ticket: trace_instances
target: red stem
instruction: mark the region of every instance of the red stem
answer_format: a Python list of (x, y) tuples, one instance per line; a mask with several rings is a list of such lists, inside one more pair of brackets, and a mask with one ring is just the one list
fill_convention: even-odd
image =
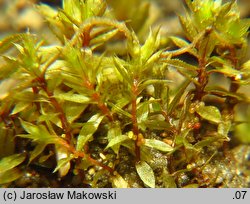
[[(64, 130), (66, 136), (66, 140), (69, 142), (70, 142), (72, 137), (71, 130), (71, 129), (68, 122), (65, 114), (62, 108), (59, 103), (54, 97), (53, 93), (50, 91), (49, 91), (47, 86), (46, 81), (44, 78), (40, 77), (41, 78), (37, 78), (37, 80), (39, 83), (41, 88), (45, 91), (48, 96), (51, 103), (54, 107), (57, 112), (59, 113), (59, 117), (62, 125), (62, 129)], [(35, 90), (34, 87), (33, 90)]]
[(40, 87), (46, 92), (48, 96), (50, 101), (58, 113), (59, 113), (59, 117), (61, 121), (63, 130), (64, 130), (66, 137), (66, 141), (62, 139), (60, 143), (77, 157), (80, 157), (88, 159), (93, 165), (96, 165), (101, 167), (112, 173), (114, 172), (114, 170), (108, 166), (105, 165), (92, 158), (91, 156), (86, 155), (82, 152), (78, 151), (72, 146), (70, 145), (71, 137), (72, 137), (71, 133), (71, 129), (68, 122), (63, 110), (59, 103), (54, 97), (53, 93), (49, 91), (44, 78), (39, 78), (36, 80), (40, 83)]
[(133, 129), (133, 133), (136, 137), (135, 144), (135, 148), (136, 162), (139, 162), (140, 160), (140, 146), (138, 145), (139, 143), (139, 139), (138, 134), (139, 136), (139, 131), (137, 117), (137, 106), (136, 101), (138, 94), (138, 82), (135, 78), (132, 87), (132, 91), (133, 95), (131, 103), (132, 104), (132, 108), (131, 113), (132, 117)]
[[(238, 59), (237, 57), (235, 48), (233, 46), (229, 46), (228, 48), (230, 55), (229, 54), (229, 59), (231, 62), (234, 69), (238, 70), (241, 68), (238, 65)], [(227, 108), (229, 113), (234, 114), (234, 108), (237, 103), (237, 101), (236, 100), (229, 97), (229, 98), (226, 99), (226, 104), (228, 104)], [(229, 90), (231, 91), (229, 92), (236, 93), (238, 91), (239, 87), (240, 87), (238, 83), (235, 83), (235, 78), (233, 77), (231, 77), (231, 81)]]
[(196, 85), (196, 91), (194, 99), (195, 100), (201, 101), (202, 98), (204, 94), (204, 89), (208, 82), (208, 76), (206, 71), (207, 59), (207, 49), (209, 41), (208, 39), (206, 42), (206, 45), (204, 51), (201, 56), (198, 57), (199, 68), (198, 75), (198, 79), (199, 85)]
[(91, 27), (89, 27), (85, 29), (82, 34), (82, 40), (83, 38), (82, 46), (84, 47), (88, 47), (90, 43), (91, 38), (90, 35)]
[(84, 86), (88, 89), (92, 91), (93, 91), (93, 92), (92, 96), (91, 96), (94, 101), (97, 102), (98, 107), (102, 112), (111, 122), (114, 121), (113, 115), (112, 114), (110, 110), (105, 103), (102, 102), (100, 93), (96, 92), (94, 86), (87, 78), (88, 77), (85, 77), (84, 82)]
[(78, 151), (72, 146), (65, 141), (63, 140), (62, 139), (61, 144), (71, 152), (75, 155), (74, 156), (78, 157), (85, 158), (89, 161), (94, 165), (99, 166), (108, 171), (111, 173), (115, 172), (113, 171), (115, 170), (110, 167), (106, 165), (105, 165), (98, 161), (94, 159), (90, 156), (85, 154), (84, 152)]

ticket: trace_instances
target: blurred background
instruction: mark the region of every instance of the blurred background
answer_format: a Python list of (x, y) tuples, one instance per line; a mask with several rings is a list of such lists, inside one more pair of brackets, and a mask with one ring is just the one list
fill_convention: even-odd
[[(183, 7), (184, 3), (184, 0), (119, 0), (107, 0), (109, 6), (110, 4), (114, 12), (119, 20), (129, 20), (132, 18), (136, 18), (136, 13), (143, 3), (144, 7), (149, 6), (147, 15), (151, 17), (153, 25), (162, 25), (164, 32), (172, 34), (180, 33), (181, 31), (177, 16), (176, 14), (180, 14), (184, 11)], [(42, 29), (44, 25), (44, 21), (40, 14), (34, 9), (34, 3), (42, 3), (47, 4), (51, 6), (57, 7), (61, 7), (63, 1), (59, 0), (0, 0), (0, 36), (6, 35), (11, 32), (16, 32), (25, 31), (28, 29), (36, 31)], [(245, 18), (246, 17), (250, 17), (250, 0), (238, 0), (237, 2), (240, 8), (241, 16)], [(134, 5), (134, 9), (136, 12), (131, 11), (131, 7), (125, 5)], [(130, 9), (128, 12), (127, 9)]]

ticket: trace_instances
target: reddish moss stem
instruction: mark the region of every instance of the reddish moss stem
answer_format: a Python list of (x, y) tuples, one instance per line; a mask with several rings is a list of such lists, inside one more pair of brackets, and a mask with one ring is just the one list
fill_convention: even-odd
[(101, 101), (101, 97), (99, 93), (96, 92), (92, 94), (92, 99), (97, 102), (98, 107), (102, 112), (109, 120), (110, 121), (114, 121), (113, 115), (112, 114), (108, 107)]
[(63, 140), (62, 139), (61, 144), (69, 151), (74, 154), (74, 156), (78, 157), (85, 158), (89, 161), (94, 165), (99, 166), (108, 171), (111, 173), (115, 172), (113, 171), (115, 170), (110, 167), (94, 159), (90, 156), (85, 154), (84, 152), (78, 151), (72, 146), (65, 141)]
[[(38, 94), (39, 93), (39, 89), (35, 86), (33, 86), (32, 89), (34, 94)], [(37, 108), (37, 109), (40, 113), (41, 106), (40, 108), (40, 103), (39, 102), (35, 102), (35, 104)]]
[[(199, 69), (198, 74), (198, 81), (199, 85), (195, 85), (196, 87), (196, 91), (194, 99), (195, 100), (201, 101), (201, 100), (204, 95), (204, 90), (208, 82), (208, 77), (206, 69), (207, 63), (207, 50), (209, 42), (209, 37), (210, 32), (206, 33), (205, 34), (205, 35), (208, 39), (207, 38), (206, 44), (204, 50), (200, 56), (198, 58)], [(200, 47), (199, 49), (201, 49)]]
[(138, 145), (139, 143), (139, 139), (138, 134), (139, 136), (139, 131), (137, 117), (137, 106), (136, 101), (138, 94), (138, 83), (136, 79), (135, 78), (132, 87), (132, 92), (133, 94), (131, 103), (132, 107), (131, 113), (132, 117), (133, 129), (133, 133), (136, 137), (135, 144), (135, 148), (136, 162), (139, 162), (140, 160), (140, 146)]
[(86, 28), (81, 35), (83, 41), (82, 44), (83, 47), (88, 47), (90, 43), (91, 37), (90, 36), (90, 32), (92, 28), (93, 27), (86, 27)]
[(208, 82), (208, 78), (206, 70), (206, 62), (205, 58), (201, 58), (200, 60), (199, 58), (199, 69), (198, 74), (197, 78), (198, 76), (198, 81), (199, 85), (196, 85), (196, 90), (194, 100), (202, 101), (201, 100), (204, 95), (204, 91), (205, 87), (206, 86)]
[(114, 121), (113, 115), (112, 114), (110, 110), (105, 103), (102, 102), (100, 93), (96, 92), (96, 91), (93, 84), (87, 79), (87, 76), (84, 80), (84, 86), (88, 89), (94, 92), (93, 93), (91, 96), (92, 99), (97, 103), (98, 107), (102, 112), (111, 122)]
[[(62, 124), (62, 127), (65, 133), (66, 137), (66, 141), (62, 139), (60, 143), (77, 157), (80, 157), (85, 158), (93, 164), (99, 166), (113, 174), (114, 170), (108, 166), (103, 164), (100, 162), (94, 159), (90, 156), (83, 153), (84, 152), (77, 151), (74, 147), (70, 145), (70, 143), (72, 136), (71, 129), (68, 122), (63, 110), (59, 103), (54, 97), (53, 92), (49, 91), (45, 79), (41, 77), (37, 79), (40, 85), (41, 89), (45, 91), (48, 96), (51, 103), (59, 114), (59, 117)], [(108, 108), (107, 108), (104, 103), (103, 105), (100, 99), (100, 95), (98, 93), (94, 93), (92, 96), (97, 102), (101, 110), (109, 116), (110, 120), (113, 119), (109, 114), (110, 114), (110, 112)], [(89, 89), (94, 90), (94, 87), (87, 79), (85, 84)], [(36, 91), (38, 90), (34, 89), (32, 90)]]
[(39, 83), (41, 88), (45, 91), (49, 98), (49, 100), (55, 109), (59, 114), (59, 116), (62, 126), (63, 131), (65, 132), (66, 138), (67, 141), (70, 142), (72, 137), (71, 130), (71, 129), (68, 122), (65, 114), (61, 106), (58, 101), (54, 98), (54, 94), (50, 91), (49, 90), (47, 86), (46, 81), (43, 77), (37, 79), (37, 80)]
[[(238, 70), (241, 68), (238, 65), (238, 59), (237, 57), (235, 48), (233, 46), (229, 46), (228, 50), (229, 50), (230, 55), (229, 56), (229, 60), (230, 60), (232, 65), (234, 69)], [(231, 81), (230, 88), (229, 87), (230, 92), (235, 93), (238, 91), (239, 87), (240, 87), (238, 83), (235, 83), (235, 77), (231, 77)], [(235, 101), (235, 100), (231, 98), (227, 98), (227, 104), (229, 104), (229, 108), (228, 106), (229, 112), (233, 113), (234, 106), (236, 105), (237, 101)]]
[(63, 110), (59, 103), (54, 97), (53, 93), (49, 91), (45, 80), (44, 78), (38, 78), (37, 80), (39, 83), (41, 88), (45, 91), (48, 96), (50, 101), (54, 107), (57, 112), (59, 113), (59, 117), (61, 121), (63, 130), (65, 131), (66, 139), (66, 141), (62, 139), (60, 143), (77, 157), (80, 157), (85, 158), (90, 161), (93, 165), (96, 165), (101, 167), (105, 169), (111, 173), (113, 173), (114, 170), (108, 166), (105, 165), (100, 162), (99, 162), (88, 155), (86, 155), (82, 152), (78, 151), (72, 146), (70, 144), (71, 139), (72, 135), (71, 133), (71, 129), (68, 122)]

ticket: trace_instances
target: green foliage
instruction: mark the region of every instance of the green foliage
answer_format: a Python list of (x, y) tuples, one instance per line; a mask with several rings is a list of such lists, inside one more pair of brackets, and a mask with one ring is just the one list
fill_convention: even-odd
[[(54, 174), (62, 179), (72, 175), (81, 179), (79, 186), (89, 185), (93, 187), (117, 187), (121, 188), (134, 187), (210, 187), (223, 185), (223, 183), (204, 183), (200, 174), (217, 153), (221, 155), (226, 144), (236, 140), (240, 143), (249, 143), (249, 115), (240, 114), (235, 111), (243, 104), (249, 108), (249, 96), (239, 91), (242, 86), (249, 85), (249, 61), (243, 62), (247, 44), (247, 34), (250, 24), (249, 19), (241, 19), (237, 5), (235, 1), (224, 4), (220, 1), (206, 0), (186, 0), (187, 8), (185, 15), (179, 17), (186, 39), (175, 36), (168, 37), (179, 49), (173, 50), (170, 43), (167, 50), (162, 45), (161, 29), (147, 29), (154, 20), (150, 11), (150, 3), (142, 1), (129, 1), (79, 0), (64, 0), (62, 9), (55, 9), (43, 4), (36, 7), (47, 21), (52, 31), (59, 41), (51, 44), (29, 33), (11, 35), (0, 41), (0, 51), (2, 58), (0, 69), (0, 184), (15, 186), (27, 168), (40, 167), (46, 168), (50, 174)], [(126, 11), (130, 8), (140, 8), (127, 13), (127, 19), (121, 19), (117, 12), (123, 4)], [(218, 75), (229, 82), (229, 88), (220, 83), (211, 84), (213, 80), (217, 80)], [(184, 56), (188, 53), (194, 57), (193, 61), (187, 60)], [(183, 174), (190, 177), (188, 182), (184, 181)], [(120, 46), (118, 51), (112, 46), (116, 43)], [(180, 74), (184, 80), (175, 80)], [(130, 17), (131, 23), (125, 22)]]
[(0, 161), (0, 184), (2, 184), (6, 183), (11, 182), (22, 176), (22, 172), (17, 169), (16, 167), (20, 164), (25, 160), (25, 155), (23, 154), (13, 154), (13, 155), (6, 157), (2, 158)]
[(169, 145), (161, 141), (154, 139), (145, 139), (145, 144), (143, 145), (154, 148), (155, 149), (159, 150), (163, 152), (168, 152), (173, 151), (173, 148)]
[(155, 187), (155, 180), (154, 173), (152, 169), (145, 161), (141, 161), (140, 163), (136, 164), (136, 169), (140, 177), (145, 184), (150, 187), (153, 188)]
[(196, 110), (196, 111), (202, 118), (215, 123), (220, 123), (221, 121), (221, 116), (220, 112), (216, 107), (212, 106), (199, 106)]

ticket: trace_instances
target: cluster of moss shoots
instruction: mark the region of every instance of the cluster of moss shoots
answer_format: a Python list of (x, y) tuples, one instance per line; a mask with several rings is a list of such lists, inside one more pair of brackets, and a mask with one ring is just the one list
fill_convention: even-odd
[[(247, 48), (247, 32), (250, 25), (250, 19), (241, 19), (235, 0), (224, 4), (217, 0), (186, 0), (186, 15), (180, 15), (179, 19), (186, 38), (174, 36), (161, 36), (161, 28), (145, 31), (146, 19), (149, 6), (142, 5), (136, 14), (138, 23), (118, 21), (104, 0), (62, 0), (62, 9), (57, 10), (46, 5), (40, 5), (36, 7), (44, 16), (58, 40), (53, 43), (29, 32), (14, 34), (5, 38), (0, 41), (0, 50), (2, 57), (0, 69), (1, 88), (0, 115), (0, 185), (5, 186), (12, 186), (27, 173), (27, 169), (40, 167), (61, 180), (67, 177), (80, 179), (79, 186), (102, 187), (182, 187), (178, 180), (183, 172), (191, 172), (193, 176), (186, 185), (200, 187), (204, 183), (195, 177), (219, 153), (225, 154), (229, 150), (236, 126), (248, 121), (237, 121), (235, 110), (238, 104), (249, 104), (249, 97), (243, 93), (239, 92), (239, 88), (250, 84), (250, 61), (244, 61)], [(227, 80), (228, 87), (209, 82), (217, 77)], [(203, 162), (196, 162), (200, 154), (207, 154), (207, 160)], [(243, 142), (250, 142), (249, 135), (243, 135)], [(181, 80), (177, 82), (171, 74), (182, 76)], [(138, 26), (145, 27), (143, 32)]]

